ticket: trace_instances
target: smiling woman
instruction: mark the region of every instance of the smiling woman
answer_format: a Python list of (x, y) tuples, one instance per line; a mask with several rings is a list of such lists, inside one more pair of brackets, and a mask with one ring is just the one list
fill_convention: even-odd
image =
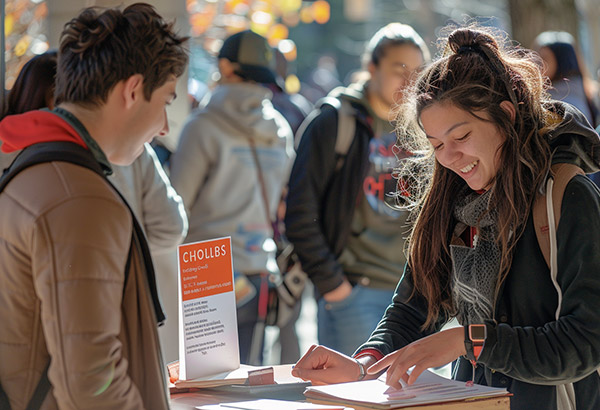
[[(505, 138), (498, 128), (491, 122), (488, 115), (484, 112), (474, 115), (449, 103), (436, 103), (424, 109), (421, 115), (421, 121), (428, 138), (433, 145), (436, 160), (447, 169), (451, 170), (464, 179), (472, 190), (488, 190), (493, 181), (500, 165), (500, 150)], [(511, 103), (503, 103), (509, 111), (513, 107)]]
[[(486, 200), (495, 214), (497, 232), (494, 236), (498, 247), (499, 267), (498, 286), (503, 282), (510, 266), (515, 242), (522, 232), (535, 191), (532, 187), (541, 186), (550, 164), (550, 148), (544, 136), (539, 132), (552, 114), (551, 107), (541, 104), (546, 96), (542, 78), (533, 53), (524, 49), (514, 50), (503, 47), (499, 39), (482, 30), (457, 30), (449, 35), (445, 44), (443, 57), (429, 67), (418, 80), (404, 108), (407, 115), (399, 117), (399, 143), (407, 144), (406, 149), (428, 151), (432, 154), (427, 158), (415, 158), (418, 162), (428, 161), (432, 170), (432, 185), (426, 185), (427, 176), (423, 174), (422, 207), (411, 240), (412, 268), (429, 272), (434, 276), (448, 278), (447, 266), (452, 266), (447, 241), (457, 202), (462, 195), (465, 183), (472, 191), (487, 190)], [(441, 312), (450, 313), (455, 310), (450, 295), (443, 296), (444, 290), (440, 285), (419, 276), (415, 281), (415, 287), (427, 296), (429, 309), (427, 325)], [(422, 246), (425, 242), (434, 246)]]
[[(560, 162), (589, 165), (588, 172), (598, 169), (598, 138), (576, 108), (548, 100), (534, 54), (528, 50), (503, 47), (502, 38), (482, 29), (465, 28), (453, 31), (444, 42), (443, 56), (422, 73), (410, 93), (399, 120), (399, 144), (406, 150), (430, 152), (429, 156), (416, 156), (407, 161), (430, 163), (431, 174), (421, 173), (422, 196), (416, 199), (419, 213), (410, 239), (408, 264), (405, 278), (379, 327), (362, 349), (377, 349), (388, 356), (370, 369), (373, 373), (391, 365), (388, 376), (393, 386), (400, 377), (412, 382), (424, 368), (441, 365), (460, 356), (455, 371), (455, 378), (467, 380), (474, 376), (477, 383), (506, 387), (515, 394), (510, 408), (575, 408), (560, 406), (566, 386), (575, 390), (578, 403), (598, 403), (598, 394), (577, 390), (593, 380), (597, 392), (597, 375), (573, 385), (567, 383), (585, 376), (600, 365), (600, 344), (582, 340), (572, 341), (570, 329), (580, 334), (599, 335), (597, 321), (576, 309), (586, 288), (576, 272), (594, 272), (600, 265), (597, 255), (587, 262), (566, 250), (577, 244), (590, 249), (598, 248), (595, 227), (591, 238), (573, 235), (594, 226), (600, 229), (599, 198), (588, 178), (575, 178), (567, 187), (572, 196), (563, 205), (558, 241), (563, 253), (558, 255), (559, 288), (565, 293), (559, 306), (548, 268), (541, 258), (531, 219), (531, 206), (547, 177), (550, 164)], [(486, 335), (482, 350), (473, 351), (474, 340), (462, 328), (435, 333), (452, 316), (467, 329), (477, 326), (485, 327)], [(393, 328), (420, 315), (407, 314), (407, 306), (421, 310), (420, 327), (387, 340)], [(563, 366), (553, 367), (557, 356), (577, 357), (577, 366), (565, 358)], [(418, 372), (408, 379), (405, 371), (414, 364)], [(536, 295), (529, 294), (530, 283), (536, 283)], [(560, 309), (560, 317), (544, 314)], [(579, 374), (578, 366), (589, 369)], [(566, 287), (574, 293), (567, 297)], [(560, 387), (541, 386), (553, 383)]]
[[(294, 375), (319, 382), (342, 382), (360, 378), (359, 366), (368, 366), (366, 379), (386, 369), (388, 385), (401, 389), (404, 381), (411, 385), (425, 369), (455, 361), (454, 379), (505, 388), (512, 392), (511, 409), (553, 409), (600, 408), (600, 380), (596, 372), (600, 365), (600, 325), (596, 313), (600, 309), (598, 273), (600, 266), (600, 195), (590, 180), (581, 175), (572, 178), (566, 187), (556, 234), (557, 250), (553, 277), (539, 247), (531, 210), (547, 180), (551, 163), (572, 163), (591, 173), (600, 167), (599, 137), (574, 107), (548, 99), (534, 55), (529, 50), (504, 48), (502, 38), (483, 28), (457, 28), (442, 40), (442, 56), (422, 72), (413, 87), (405, 93), (406, 103), (401, 107), (397, 130), (399, 148), (418, 154), (403, 160), (397, 176), (412, 178), (411, 196), (418, 214), (409, 241), (408, 263), (392, 302), (373, 334), (354, 354), (357, 361), (322, 347), (314, 347), (297, 363)], [(463, 327), (440, 330), (454, 316)]]

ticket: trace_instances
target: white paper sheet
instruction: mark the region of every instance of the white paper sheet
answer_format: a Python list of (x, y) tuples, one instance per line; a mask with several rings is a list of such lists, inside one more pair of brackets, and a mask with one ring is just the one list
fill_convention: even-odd
[(258, 400), (230, 403), (224, 403), (217, 405), (198, 406), (197, 409), (206, 410), (224, 410), (231, 409), (254, 410), (344, 410), (345, 406), (336, 406), (297, 402), (279, 400), (262, 399)]
[(468, 386), (463, 382), (446, 379), (429, 371), (424, 371), (415, 383), (400, 390), (391, 389), (383, 379), (319, 386), (308, 387), (305, 392), (305, 396), (309, 398), (339, 401), (344, 403), (369, 404), (376, 404), (380, 408), (396, 408), (402, 406), (406, 406), (454, 401), (481, 397), (502, 396), (507, 394), (507, 390), (478, 385)]

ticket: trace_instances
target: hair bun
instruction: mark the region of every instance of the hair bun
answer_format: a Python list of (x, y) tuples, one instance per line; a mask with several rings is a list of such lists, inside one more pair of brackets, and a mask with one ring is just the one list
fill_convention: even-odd
[(496, 53), (499, 49), (498, 42), (488, 33), (483, 31), (466, 28), (460, 28), (453, 31), (448, 37), (448, 46), (453, 53), (460, 54), (468, 52), (473, 52), (484, 51), (485, 48), (492, 48)]

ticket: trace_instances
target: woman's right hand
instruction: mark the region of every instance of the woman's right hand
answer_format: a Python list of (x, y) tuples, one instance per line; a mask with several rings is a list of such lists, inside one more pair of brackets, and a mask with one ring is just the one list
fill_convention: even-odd
[(292, 370), (292, 375), (300, 378), (306, 381), (310, 381), (313, 385), (317, 385), (355, 381), (359, 378), (360, 372), (359, 365), (355, 359), (321, 345), (312, 345), (307, 352), (296, 364)]

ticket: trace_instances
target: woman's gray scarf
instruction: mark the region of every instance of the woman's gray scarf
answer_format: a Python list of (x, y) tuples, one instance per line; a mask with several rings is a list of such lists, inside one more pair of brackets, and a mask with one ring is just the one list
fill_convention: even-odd
[(500, 267), (501, 253), (495, 241), (497, 237), (496, 216), (495, 212), (486, 212), (489, 203), (490, 193), (478, 194), (466, 188), (460, 194), (460, 198), (455, 206), (454, 215), (457, 220), (468, 227), (479, 226), (479, 233), (475, 239), (473, 248), (463, 246), (451, 245), (450, 247), (453, 266), (452, 281), (453, 300), (458, 314), (457, 319), (462, 325), (482, 323), (486, 319), (491, 319), (493, 315), (495, 292)]

